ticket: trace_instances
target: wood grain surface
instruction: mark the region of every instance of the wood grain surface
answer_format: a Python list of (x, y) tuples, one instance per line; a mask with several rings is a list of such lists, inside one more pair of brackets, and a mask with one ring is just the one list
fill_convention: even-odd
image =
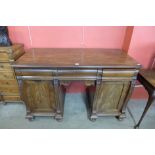
[(54, 87), (50, 81), (23, 81), (23, 83), (22, 88), (23, 86), (22, 93), (22, 98), (25, 103), (32, 113), (33, 112), (55, 112), (56, 110), (55, 94)]
[(121, 107), (122, 107), (123, 102), (126, 96), (127, 91), (129, 88), (129, 82), (123, 83), (124, 82), (120, 82), (114, 81), (116, 82), (102, 82), (102, 84), (97, 88), (100, 89), (95, 91), (99, 91), (97, 98), (97, 102), (96, 109), (98, 113), (108, 113), (119, 112)]
[(16, 60), (22, 55), (23, 55), (25, 51), (24, 50), (24, 45), (22, 44), (13, 44), (12, 46), (6, 47), (0, 47), (0, 94), (2, 95), (3, 101), (4, 102), (20, 101), (19, 90), (18, 85), (15, 74), (14, 75), (14, 70), (11, 65), (11, 61), (12, 62)]
[(138, 65), (139, 67), (139, 64), (133, 59), (124, 52), (120, 50), (116, 49), (79, 49), (73, 48), (47, 49), (39, 49), (35, 48), (37, 49), (31, 49), (29, 50), (21, 57), (14, 63), (12, 65), (15, 67), (25, 66), (30, 67), (81, 67), (85, 66), (92, 67), (108, 67), (112, 66), (116, 68), (119, 67), (127, 68), (131, 67), (130, 68), (134, 67)]

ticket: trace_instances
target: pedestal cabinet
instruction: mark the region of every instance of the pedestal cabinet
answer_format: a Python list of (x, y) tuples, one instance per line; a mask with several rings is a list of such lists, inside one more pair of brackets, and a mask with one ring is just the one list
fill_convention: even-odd
[(110, 70), (104, 69), (103, 70), (101, 78), (96, 81), (96, 85), (95, 86), (91, 86), (87, 88), (87, 93), (89, 101), (90, 102), (89, 107), (91, 112), (90, 115), (90, 120), (95, 121), (98, 116), (115, 116), (120, 120), (124, 118), (125, 117), (125, 113), (126, 105), (128, 101), (134, 86), (138, 70), (130, 69), (116, 69), (114, 68)]
[(51, 116), (57, 118), (55, 119), (59, 121), (62, 119), (63, 115), (63, 108), (65, 88), (64, 90), (58, 83), (59, 82), (54, 80), (52, 81), (46, 80), (48, 81), (40, 80), (24, 80), (23, 78), (21, 86), (22, 93), (21, 91), (22, 96), (21, 96), (23, 101), (25, 102), (27, 110), (27, 113), (26, 118), (30, 119), (28, 120), (33, 120), (34, 118), (34, 116)]
[(56, 75), (56, 68), (55, 70), (43, 68), (40, 68), (40, 69), (32, 67), (31, 69), (24, 68), (16, 69), (16, 74), (19, 84), (21, 98), (24, 102), (26, 106), (26, 116), (30, 121), (34, 119), (35, 116), (48, 116), (53, 117), (58, 121), (62, 120), (63, 114), (64, 101), (65, 89), (66, 88), (61, 85), (60, 86), (60, 81), (54, 78)]
[(15, 61), (21, 56), (24, 54), (24, 45), (22, 44), (13, 44), (12, 46), (6, 47), (0, 47), (0, 102), (6, 103), (7, 102), (21, 101), (19, 93), (18, 83), (17, 82), (16, 77), (14, 73), (14, 71), (11, 65), (11, 63)]

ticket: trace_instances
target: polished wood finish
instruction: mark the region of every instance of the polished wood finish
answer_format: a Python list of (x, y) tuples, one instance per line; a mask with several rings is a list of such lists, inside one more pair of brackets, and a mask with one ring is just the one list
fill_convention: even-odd
[[(98, 93), (94, 94), (90, 94), (94, 96), (94, 98), (92, 97), (90, 98), (94, 100), (91, 101), (91, 103), (95, 102), (92, 105), (94, 110), (93, 113), (99, 116), (110, 115), (118, 115), (122, 114), (120, 112), (122, 108), (123, 104), (130, 87), (130, 82), (125, 82), (117, 81), (111, 82), (112, 81), (108, 82), (103, 82), (95, 88), (97, 89), (94, 91)], [(89, 87), (88, 89), (90, 89)], [(93, 116), (92, 118), (94, 118)]]
[(53, 116), (58, 119), (62, 119), (64, 100), (64, 95), (63, 86), (67, 84), (72, 81), (83, 81), (87, 87), (87, 93), (89, 101), (87, 105), (88, 109), (89, 115), (90, 120), (94, 121), (99, 116), (116, 116), (120, 119), (126, 116), (125, 115), (126, 105), (132, 92), (136, 77), (139, 70), (140, 66), (137, 62), (127, 55), (122, 51), (117, 49), (78, 49), (67, 48), (65, 49), (31, 49), (27, 51), (24, 55), (11, 65), (14, 67), (16, 75), (20, 85), (20, 90), (22, 98), (25, 103), (27, 107), (27, 117), (31, 119), (34, 116), (44, 116), (46, 115)]
[[(61, 114), (58, 110), (58, 105), (59, 103), (56, 102), (57, 95), (59, 95), (59, 94), (55, 92), (55, 88), (54, 84), (50, 81), (37, 81), (27, 80), (29, 81), (24, 80), (22, 86), (22, 97), (23, 101), (25, 101), (27, 109), (27, 118), (32, 119), (36, 116), (40, 115), (43, 116), (54, 116), (58, 119), (62, 119), (63, 112), (63, 108), (61, 112)], [(60, 104), (62, 105), (64, 104), (62, 103)]]
[(129, 56), (125, 53), (120, 50), (116, 49), (86, 49), (82, 48), (82, 49), (79, 48), (75, 49), (69, 48), (63, 49), (65, 48), (47, 49), (39, 49), (35, 48), (37, 49), (31, 49), (26, 52), (26, 54), (16, 61), (13, 65), (15, 67), (20, 67), (18, 66), (27, 67), (40, 67), (38, 68), (45, 67), (77, 67), (75, 66), (92, 68), (96, 68), (96, 67), (100, 68), (104, 67), (125, 68), (132, 68), (138, 67), (139, 69), (139, 66), (137, 66), (137, 62), (135, 61)]
[(132, 78), (134, 76), (135, 72), (135, 70), (129, 69), (124, 70), (122, 69), (123, 70), (119, 69), (114, 69), (116, 70), (110, 69), (104, 69), (103, 72), (103, 77), (109, 77), (110, 78), (115, 77), (119, 78), (124, 77)]
[[(23, 91), (22, 96), (28, 105), (31, 109), (29, 109), (33, 112), (39, 112), (43, 111), (48, 112), (52, 111), (52, 112), (56, 110), (56, 104), (54, 103), (54, 99), (55, 97), (53, 91), (54, 93), (54, 88), (53, 84), (49, 81), (24, 81), (23, 84)], [(44, 102), (44, 104), (41, 103)], [(35, 92), (37, 93), (34, 93)]]
[(138, 122), (134, 127), (135, 128), (139, 128), (141, 123), (149, 108), (155, 100), (155, 69), (144, 70), (144, 69), (140, 71), (138, 75), (138, 79), (137, 77), (138, 80), (144, 87), (148, 93), (149, 97), (147, 102), (146, 105), (146, 106), (139, 121)]
[(0, 98), (0, 102), (7, 103), (5, 102), (10, 102), (21, 101), (20, 98), (18, 85), (14, 71), (11, 65), (11, 62), (13, 62), (17, 60), (18, 58), (24, 54), (24, 48), (23, 44), (13, 44), (12, 46), (6, 47), (0, 47), (0, 92), (1, 96)]

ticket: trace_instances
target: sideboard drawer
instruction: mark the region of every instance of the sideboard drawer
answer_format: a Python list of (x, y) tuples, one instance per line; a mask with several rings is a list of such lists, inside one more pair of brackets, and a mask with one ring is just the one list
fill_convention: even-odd
[[(57, 75), (60, 79), (65, 80), (69, 80), (67, 79), (72, 80), (87, 80), (85, 79), (90, 80), (95, 80), (97, 77), (99, 73), (99, 71), (96, 69), (63, 69), (61, 70), (62, 69), (58, 70), (58, 74)], [(102, 73), (100, 70), (100, 75)]]
[(135, 77), (138, 72), (137, 70), (125, 70), (121, 69), (123, 70), (119, 69), (114, 69), (116, 70), (108, 69), (103, 69), (102, 79), (103, 77), (103, 79), (110, 78), (119, 78), (117, 79), (122, 78), (129, 78), (130, 79), (134, 77), (134, 75)]
[(44, 69), (15, 69), (15, 72), (16, 76), (54, 76), (56, 74), (56, 70)]

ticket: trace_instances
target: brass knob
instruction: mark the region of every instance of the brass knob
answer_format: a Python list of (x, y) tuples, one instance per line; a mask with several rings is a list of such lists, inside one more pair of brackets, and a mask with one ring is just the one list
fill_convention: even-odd
[(75, 66), (79, 66), (79, 63), (75, 63)]

